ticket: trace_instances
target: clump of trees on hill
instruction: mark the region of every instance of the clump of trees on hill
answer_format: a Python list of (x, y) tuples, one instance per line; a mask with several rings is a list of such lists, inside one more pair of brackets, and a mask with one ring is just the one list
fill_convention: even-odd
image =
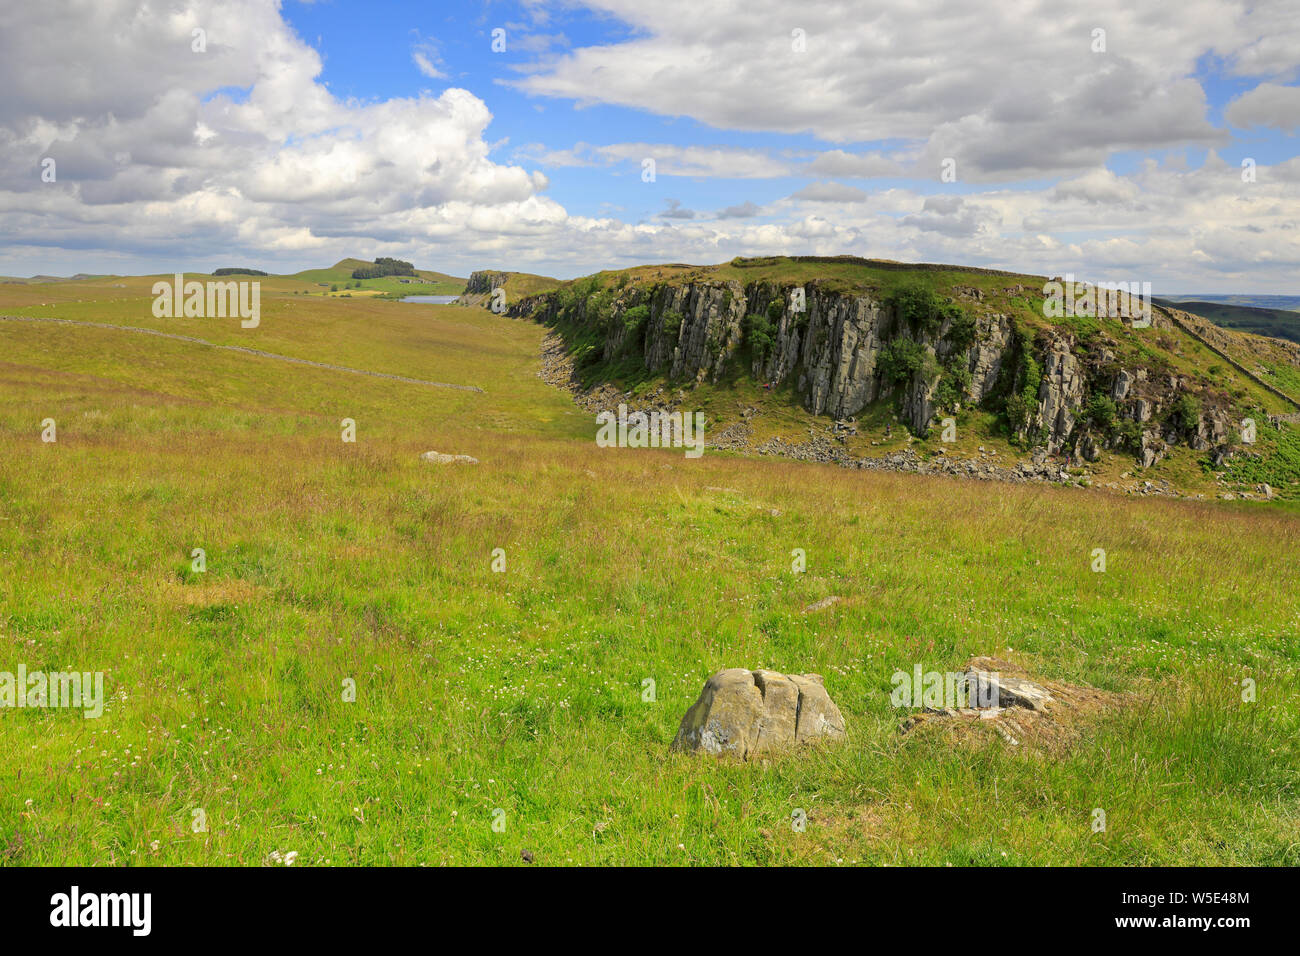
[(214, 270), (211, 274), (214, 276), (239, 275), (268, 276), (267, 272), (250, 268), (225, 267)]
[(359, 267), (352, 272), (352, 279), (366, 279), (400, 275), (411, 276), (416, 274), (412, 263), (388, 257), (380, 257), (375, 260), (373, 265)]

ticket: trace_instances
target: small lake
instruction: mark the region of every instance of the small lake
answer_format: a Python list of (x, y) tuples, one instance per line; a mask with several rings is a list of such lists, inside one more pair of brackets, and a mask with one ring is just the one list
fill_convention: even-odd
[(456, 295), (414, 295), (404, 297), (399, 301), (426, 304), (446, 305), (454, 303), (460, 298)]

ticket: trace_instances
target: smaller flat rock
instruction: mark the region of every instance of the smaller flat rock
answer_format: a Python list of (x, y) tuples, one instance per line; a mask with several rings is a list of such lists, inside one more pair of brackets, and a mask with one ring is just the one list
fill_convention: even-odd
[(812, 613), (826, 609), (841, 601), (840, 597), (832, 595), (811, 604), (804, 608), (802, 612), (804, 614)]
[(467, 455), (451, 454), (446, 454), (433, 451), (428, 451), (420, 455), (420, 459), (425, 462), (439, 464), (456, 463), (475, 464), (479, 463), (477, 459)]
[(1010, 677), (971, 666), (966, 672), (967, 681), (981, 689), (980, 694), (1000, 708), (1021, 707), (1041, 712), (1053, 698), (1047, 688), (1033, 682), (1020, 678)]

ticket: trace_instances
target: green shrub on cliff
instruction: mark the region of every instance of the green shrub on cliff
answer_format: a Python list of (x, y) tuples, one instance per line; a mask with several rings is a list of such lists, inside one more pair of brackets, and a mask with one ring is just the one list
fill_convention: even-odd
[(914, 330), (930, 335), (938, 334), (945, 321), (952, 320), (949, 338), (955, 333), (961, 338), (966, 338), (966, 344), (960, 347), (967, 348), (974, 339), (974, 322), (960, 306), (946, 301), (930, 289), (918, 284), (907, 284), (894, 289), (886, 298), (886, 302), (898, 319)]
[[(769, 355), (775, 339), (775, 327), (770, 315), (771, 307), (768, 308), (769, 315), (758, 313), (747, 315), (742, 322), (742, 329), (743, 341), (749, 346), (754, 357), (761, 362), (766, 360)], [(779, 302), (777, 304), (779, 314)]]
[(1118, 419), (1118, 411), (1115, 402), (1107, 396), (1101, 393), (1097, 393), (1092, 396), (1084, 410), (1086, 419), (1107, 434), (1111, 433)]
[(1177, 427), (1185, 432), (1194, 432), (1199, 424), (1202, 412), (1200, 401), (1193, 394), (1183, 393), (1173, 404), (1169, 417), (1170, 421)]
[(944, 367), (942, 376), (934, 394), (935, 405), (943, 409), (952, 409), (965, 398), (969, 391), (972, 380), (971, 372), (965, 367), (953, 364)]
[(920, 343), (910, 339), (900, 338), (892, 341), (883, 347), (877, 362), (877, 367), (886, 383), (894, 385), (908, 381), (925, 366), (927, 355), (925, 348)]
[(947, 334), (945, 338), (950, 344), (954, 353), (964, 353), (974, 344), (976, 337), (976, 322), (974, 317), (959, 306), (954, 304), (945, 306), (945, 312), (952, 320)]
[(680, 312), (672, 309), (665, 311), (663, 318), (663, 331), (665, 336), (675, 342), (680, 333), (683, 317)]
[(998, 391), (1005, 394), (1004, 411), (1010, 431), (1014, 434), (1025, 428), (1038, 402), (1038, 392), (1041, 384), (1042, 370), (1034, 355), (1032, 337), (1028, 329), (1017, 326), (1013, 334), (1015, 362), (1005, 364), (998, 385)]
[(623, 314), (624, 326), (630, 336), (644, 329), (649, 317), (650, 311), (648, 305), (642, 304), (627, 309)]

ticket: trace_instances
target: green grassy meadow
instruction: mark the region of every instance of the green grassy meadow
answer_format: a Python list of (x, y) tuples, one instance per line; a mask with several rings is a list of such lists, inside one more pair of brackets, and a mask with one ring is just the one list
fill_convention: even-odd
[[(263, 285), (261, 326), (245, 331), (235, 319), (154, 319), (147, 276), (0, 288), (0, 312), (151, 328), (343, 366), (483, 388), (481, 394), (357, 376), (122, 331), (0, 320), (0, 669), (104, 671), (107, 706), (98, 720), (68, 710), (0, 709), (0, 863), (7, 865), (262, 865), (293, 851), (300, 865), (521, 864), (524, 848), (541, 864), (1300, 865), (1300, 517), (1294, 503), (1136, 499), (1081, 488), (985, 483), (679, 451), (597, 448), (593, 419), (536, 377), (542, 327), (477, 309), (300, 295), (288, 278)], [(959, 741), (902, 733), (889, 694), (894, 670), (956, 670), (980, 653), (1013, 660), (1042, 677), (1124, 693), (1132, 704), (1098, 716), (1069, 747), (1048, 753), (990, 736)], [(745, 764), (667, 752), (680, 718), (716, 669), (756, 667), (822, 674), (849, 727), (847, 744)], [(426, 450), (473, 455), (480, 465), (427, 465), (417, 457)], [(801, 610), (829, 594), (842, 602), (813, 615)], [(57, 422), (57, 443), (41, 442), (43, 419)], [(1242, 702), (1242, 678), (1256, 681), (1258, 700)], [(356, 421), (356, 443), (341, 441), (342, 419)], [(1091, 570), (1093, 549), (1106, 549), (1106, 572)], [(795, 548), (806, 550), (807, 571), (791, 571)], [(206, 572), (192, 571), (193, 548), (206, 551)], [(1093, 832), (1093, 809), (1105, 809), (1107, 830)]]

